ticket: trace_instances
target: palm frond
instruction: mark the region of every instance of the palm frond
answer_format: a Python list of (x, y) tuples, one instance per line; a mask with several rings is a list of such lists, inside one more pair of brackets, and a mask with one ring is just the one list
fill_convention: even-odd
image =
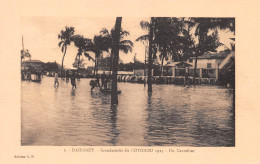
[(145, 21), (142, 21), (141, 20), (140, 25), (142, 29), (146, 29), (147, 30), (148, 29), (149, 31), (150, 26), (149, 22)]
[(64, 52), (64, 49), (66, 46), (64, 43), (61, 50), (63, 51), (61, 52)]
[(130, 34), (128, 31), (121, 29), (120, 34), (121, 38), (123, 38), (125, 36), (131, 35)]
[(135, 40), (138, 41), (148, 41), (149, 39), (149, 35), (143, 35), (139, 37)]
[(61, 46), (64, 42), (65, 41), (60, 41), (58, 45), (60, 48)]
[(100, 34), (106, 35), (110, 33), (109, 32), (106, 28), (102, 28), (100, 31)]
[(122, 45), (131, 45), (129, 46), (133, 47), (133, 42), (129, 40), (123, 40), (122, 42), (121, 40), (119, 44)]
[(89, 62), (90, 60), (95, 61), (95, 59), (90, 56), (87, 52), (84, 52), (84, 56), (88, 58)]
[(119, 45), (119, 50), (125, 52), (123, 53), (128, 53), (129, 51), (132, 52), (132, 47), (128, 45)]

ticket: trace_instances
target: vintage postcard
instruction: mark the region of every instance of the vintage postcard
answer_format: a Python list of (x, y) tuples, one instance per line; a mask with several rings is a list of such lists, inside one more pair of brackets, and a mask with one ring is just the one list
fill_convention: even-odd
[[(259, 40), (257, 14), (257, 1), (235, 3), (222, 1), (210, 5), (208, 1), (180, 3), (176, 1), (154, 2), (131, 2), (107, 4), (109, 2), (61, 1), (46, 2), (25, 0), (20, 2), (4, 2), (8, 8), (4, 9), (1, 16), (1, 59), (2, 64), (1, 103), (2, 108), (1, 125), (2, 150), (1, 161), (13, 163), (172, 163), (259, 163), (259, 112), (257, 108), (259, 93), (259, 71), (256, 66)], [(251, 12), (243, 13), (245, 7)]]

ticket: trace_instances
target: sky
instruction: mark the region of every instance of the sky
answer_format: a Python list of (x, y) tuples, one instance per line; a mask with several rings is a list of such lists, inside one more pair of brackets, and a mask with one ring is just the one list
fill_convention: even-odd
[[(73, 26), (75, 29), (75, 33), (91, 39), (94, 35), (98, 35), (102, 28), (106, 28), (109, 30), (114, 27), (116, 18), (110, 17), (23, 17), (21, 21), (21, 50), (22, 48), (22, 35), (24, 42), (24, 48), (29, 50), (33, 60), (40, 60), (44, 62), (53, 62), (55, 61), (60, 64), (62, 60), (63, 54), (60, 47), (58, 45), (59, 41), (58, 36), (61, 30), (65, 30), (65, 26)], [(137, 59), (144, 62), (145, 54), (145, 46), (140, 42), (134, 41), (140, 36), (148, 33), (148, 31), (141, 29), (140, 25), (140, 21), (144, 20), (149, 22), (149, 18), (133, 17), (122, 17), (122, 29), (129, 31), (130, 35), (124, 39), (131, 40), (134, 44), (132, 53), (125, 54), (121, 51), (119, 55), (121, 60), (125, 63), (133, 62), (134, 55), (136, 54)], [(74, 61), (77, 53), (77, 49), (73, 43), (67, 48), (67, 52), (64, 60), (64, 64), (65, 68), (72, 68), (72, 64)], [(228, 38), (234, 37), (232, 33), (227, 30), (220, 30), (219, 33), (220, 42), (224, 44), (228, 47), (230, 47), (230, 42), (233, 42)], [(83, 58), (87, 66), (92, 66), (95, 64), (93, 62), (89, 61), (84, 57)], [(225, 47), (221, 47), (217, 50), (223, 50)]]

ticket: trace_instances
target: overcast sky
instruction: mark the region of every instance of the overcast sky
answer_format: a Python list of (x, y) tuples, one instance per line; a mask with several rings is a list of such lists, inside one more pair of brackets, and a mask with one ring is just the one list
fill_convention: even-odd
[[(60, 64), (61, 64), (63, 54), (58, 46), (59, 41), (58, 35), (62, 29), (65, 29), (65, 26), (71, 26), (75, 27), (75, 34), (79, 34), (91, 39), (94, 35), (98, 35), (100, 30), (103, 28), (107, 28), (109, 30), (114, 27), (116, 18), (106, 17), (91, 17), (93, 18), (85, 17), (23, 17), (21, 21), (22, 28), (21, 35), (24, 39), (24, 47), (29, 50), (31, 55), (32, 55), (32, 59), (39, 60), (46, 62), (51, 62), (55, 61)], [(120, 51), (120, 58), (124, 63), (132, 62), (135, 52), (137, 55), (137, 60), (144, 61), (145, 52), (145, 48), (143, 44), (139, 42), (135, 42), (135, 39), (142, 35), (147, 34), (147, 31), (141, 29), (140, 24), (140, 20), (149, 20), (149, 18), (131, 17), (123, 17), (122, 22), (122, 28), (130, 32), (130, 35), (126, 39), (131, 40), (134, 44), (133, 52), (126, 54)], [(64, 66), (67, 68), (71, 68), (77, 53), (77, 49), (73, 43), (68, 47), (64, 62)], [(219, 31), (220, 42), (224, 44), (228, 47), (230, 47), (230, 42), (232, 42), (228, 39), (234, 35), (227, 30), (223, 31)], [(85, 62), (88, 65), (93, 65), (94, 63), (89, 61), (84, 57)], [(22, 48), (22, 37), (21, 39), (21, 50)], [(219, 50), (224, 49), (222, 46)]]

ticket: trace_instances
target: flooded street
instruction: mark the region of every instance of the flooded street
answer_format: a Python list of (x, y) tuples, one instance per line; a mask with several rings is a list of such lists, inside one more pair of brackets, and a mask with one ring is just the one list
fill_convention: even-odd
[(110, 108), (110, 95), (99, 92), (97, 88), (91, 94), (89, 83), (90, 79), (86, 79), (76, 80), (77, 86), (77, 90), (72, 90), (70, 82), (60, 80), (60, 84), (59, 88), (54, 88), (54, 78), (44, 76), (41, 83), (37, 83), (24, 81), (21, 82), (22, 95), (21, 120), (21, 129), (22, 145), (71, 146), (133, 146), (235, 146), (235, 122), (233, 102), (233, 94), (225, 88), (214, 86), (199, 86), (189, 88), (173, 85), (153, 85), (153, 93), (148, 96), (147, 89), (143, 84), (125, 83), (118, 83), (118, 87), (122, 92), (119, 96), (119, 103), (117, 108)]

